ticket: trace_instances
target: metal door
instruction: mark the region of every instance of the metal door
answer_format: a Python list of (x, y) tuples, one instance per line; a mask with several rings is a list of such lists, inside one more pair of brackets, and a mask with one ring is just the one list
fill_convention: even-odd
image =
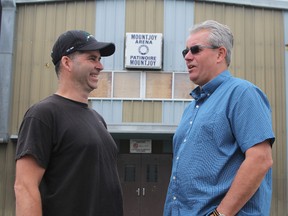
[(120, 154), (118, 160), (118, 168), (123, 192), (124, 206), (124, 216), (158, 216), (163, 215), (163, 209), (168, 185), (171, 172), (172, 156), (171, 154)]

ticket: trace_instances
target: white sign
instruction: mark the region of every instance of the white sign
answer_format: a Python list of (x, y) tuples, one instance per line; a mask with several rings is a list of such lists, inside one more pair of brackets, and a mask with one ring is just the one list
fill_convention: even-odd
[(130, 153), (152, 153), (152, 141), (148, 139), (131, 139), (130, 142)]
[(163, 37), (161, 33), (126, 33), (126, 38), (125, 61), (125, 68), (135, 68), (156, 69), (162, 69), (162, 39)]

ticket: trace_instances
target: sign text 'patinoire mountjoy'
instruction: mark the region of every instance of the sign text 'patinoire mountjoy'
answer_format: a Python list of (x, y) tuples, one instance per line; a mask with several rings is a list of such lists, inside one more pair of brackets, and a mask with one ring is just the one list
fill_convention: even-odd
[(155, 69), (162, 69), (162, 34), (158, 33), (126, 33), (126, 38), (125, 61), (125, 68), (134, 68)]

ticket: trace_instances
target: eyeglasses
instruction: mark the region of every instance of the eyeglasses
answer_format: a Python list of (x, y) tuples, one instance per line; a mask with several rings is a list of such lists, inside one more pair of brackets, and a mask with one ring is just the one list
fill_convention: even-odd
[(215, 46), (211, 46), (199, 45), (195, 45), (189, 48), (184, 49), (182, 52), (183, 57), (185, 58), (185, 57), (189, 51), (194, 55), (199, 53), (200, 52), (205, 48), (212, 49), (216, 49), (220, 47)]

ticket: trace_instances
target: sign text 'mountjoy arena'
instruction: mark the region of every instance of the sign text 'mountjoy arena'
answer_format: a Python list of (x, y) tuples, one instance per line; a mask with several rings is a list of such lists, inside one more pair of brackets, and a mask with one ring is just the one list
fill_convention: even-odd
[[(130, 65), (139, 66), (155, 66), (156, 62), (156, 56), (146, 55), (145, 51), (144, 53), (143, 51), (142, 55), (131, 55), (130, 58)], [(153, 41), (157, 40), (157, 35), (149, 34), (131, 34), (131, 39), (135, 41), (135, 44), (141, 45), (153, 45)], [(143, 48), (148, 54), (148, 50), (145, 50), (145, 47)], [(148, 49), (148, 46), (147, 47), (146, 49)], [(139, 49), (141, 48), (140, 46)], [(139, 52), (140, 54), (140, 49)]]
[(130, 36), (132, 37), (130, 38), (135, 40), (135, 44), (153, 44), (153, 42), (152, 41), (157, 39), (157, 35), (149, 35), (145, 34), (147, 35), (139, 34), (133, 34)]

